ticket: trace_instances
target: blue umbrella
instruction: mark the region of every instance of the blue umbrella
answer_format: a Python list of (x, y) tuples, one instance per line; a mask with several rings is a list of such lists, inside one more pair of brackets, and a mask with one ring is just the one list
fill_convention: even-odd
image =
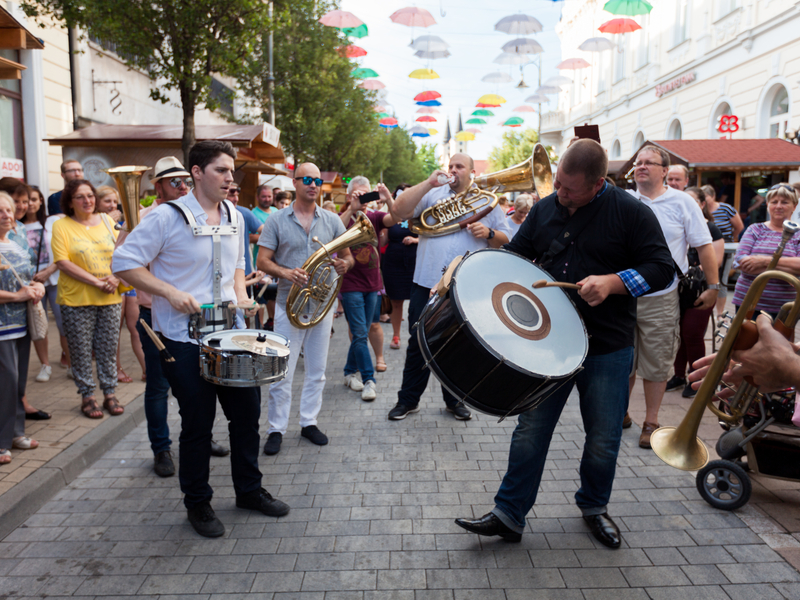
[(427, 101), (418, 102), (415, 104), (422, 106), (441, 106), (441, 102), (437, 100), (429, 100)]

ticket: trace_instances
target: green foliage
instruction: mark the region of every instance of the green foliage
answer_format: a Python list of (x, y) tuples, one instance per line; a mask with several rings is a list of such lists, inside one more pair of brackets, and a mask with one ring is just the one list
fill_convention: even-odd
[(435, 170), (441, 168), (435, 154), (436, 144), (432, 143), (425, 143), (419, 149), (419, 156), (423, 166), (423, 177), (426, 178)]
[[(512, 166), (530, 158), (534, 146), (538, 141), (538, 136), (536, 131), (530, 127), (521, 131), (511, 130), (503, 133), (501, 145), (492, 149), (488, 156), (490, 172), (492, 172)], [(552, 147), (546, 146), (548, 153), (553, 161), (554, 156)]]
[(148, 195), (146, 196), (140, 200), (140, 206), (143, 207), (147, 207), (151, 206), (156, 200), (158, 198), (154, 195)]

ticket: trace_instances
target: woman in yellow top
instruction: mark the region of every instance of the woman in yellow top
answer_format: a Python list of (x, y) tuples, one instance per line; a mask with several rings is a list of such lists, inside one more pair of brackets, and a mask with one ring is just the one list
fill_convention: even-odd
[(63, 325), (68, 342), (75, 382), (82, 397), (81, 411), (89, 418), (102, 418), (103, 414), (94, 396), (96, 386), (92, 376), (92, 350), (95, 354), (99, 383), (104, 395), (103, 407), (113, 416), (124, 413), (115, 396), (117, 377), (116, 352), (118, 343), (121, 312), (121, 297), (118, 291), (119, 280), (111, 274), (111, 261), (117, 233), (109, 216), (96, 212), (96, 191), (89, 181), (81, 179), (68, 182), (61, 196), (61, 207), (66, 217), (54, 223), (51, 244), (55, 261), (60, 271), (58, 286), (57, 302), (61, 307)]

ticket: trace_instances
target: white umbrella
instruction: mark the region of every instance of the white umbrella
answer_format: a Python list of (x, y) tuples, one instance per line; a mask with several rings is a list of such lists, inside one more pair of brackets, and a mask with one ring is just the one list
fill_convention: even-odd
[(536, 94), (544, 95), (549, 94), (555, 94), (560, 92), (560, 88), (556, 86), (548, 85), (543, 85), (538, 88), (535, 91)]
[(543, 94), (537, 93), (530, 96), (525, 99), (525, 103), (538, 104), (545, 103), (549, 102), (549, 98)]
[(437, 108), (433, 107), (421, 106), (416, 112), (416, 113), (423, 114), (436, 114), (440, 112)]
[(412, 134), (416, 133), (425, 134), (429, 133), (428, 129), (426, 127), (419, 125), (417, 125), (412, 127), (407, 131)]
[(495, 30), (503, 32), (512, 35), (525, 35), (540, 32), (543, 30), (542, 24), (535, 18), (531, 16), (523, 14), (514, 14), (516, 15), (507, 16), (503, 18), (495, 24)]
[(559, 87), (571, 84), (574, 81), (570, 78), (565, 76), (554, 76), (549, 78), (544, 84), (546, 86), (555, 86)]
[(528, 38), (517, 38), (508, 42), (502, 46), (503, 52), (521, 54), (538, 54), (544, 51), (541, 45), (536, 40)]
[(445, 51), (449, 46), (444, 40), (437, 36), (430, 35), (421, 36), (413, 41), (408, 45), (416, 51), (422, 50), (426, 52)]
[(523, 54), (517, 54), (504, 52), (499, 55), (494, 59), (493, 63), (504, 64), (515, 64), (519, 65), (526, 64), (530, 62), (530, 60), (527, 55)]
[(615, 44), (607, 38), (601, 37), (595, 37), (585, 40), (578, 48), (583, 51), (594, 52), (600, 52), (614, 48)]
[(440, 50), (432, 51), (418, 50), (413, 54), (416, 56), (423, 59), (436, 59), (447, 58), (452, 54), (447, 50)]
[(495, 83), (508, 83), (513, 82), (513, 78), (509, 75), (501, 72), (495, 72), (488, 74), (482, 78), (482, 82)]

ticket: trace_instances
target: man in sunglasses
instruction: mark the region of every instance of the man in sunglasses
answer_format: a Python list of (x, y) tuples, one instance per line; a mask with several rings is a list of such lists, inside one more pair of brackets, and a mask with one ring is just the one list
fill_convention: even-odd
[[(288, 428), (293, 378), (300, 350), (304, 352), (305, 375), (300, 403), (300, 419), (301, 435), (316, 445), (326, 445), (329, 439), (317, 428), (317, 419), (322, 403), (322, 392), (326, 381), (325, 372), (334, 311), (331, 311), (314, 327), (302, 329), (293, 326), (287, 317), (287, 298), (293, 285), (305, 287), (310, 276), (302, 267), (309, 256), (323, 244), (327, 244), (345, 232), (345, 226), (336, 214), (321, 208), (317, 201), (323, 182), (318, 168), (313, 163), (303, 163), (296, 168), (294, 182), (297, 199), (287, 207), (271, 215), (266, 221), (258, 243), (257, 268), (278, 280), (278, 287), (273, 330), (287, 337), (290, 341), (291, 353), (286, 377), (271, 386), (268, 407), (269, 430), (264, 452), (268, 455), (277, 454)], [(351, 268), (354, 262), (349, 248), (338, 251), (332, 265), (339, 277)]]

